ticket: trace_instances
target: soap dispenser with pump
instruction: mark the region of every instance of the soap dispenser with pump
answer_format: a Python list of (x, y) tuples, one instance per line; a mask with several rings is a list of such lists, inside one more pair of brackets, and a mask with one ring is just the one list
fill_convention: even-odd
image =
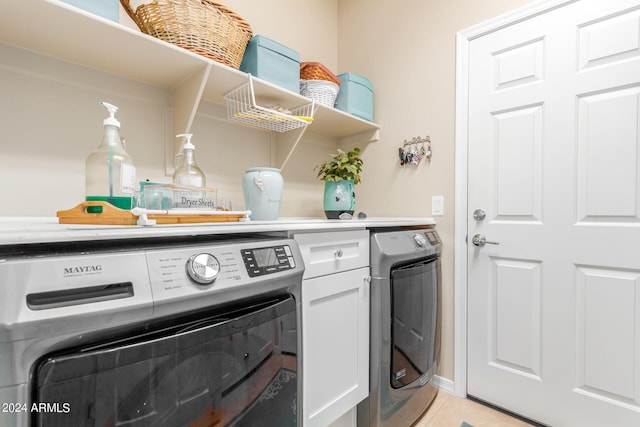
[(178, 158), (176, 168), (173, 177), (173, 183), (176, 184), (197, 187), (206, 187), (206, 178), (204, 173), (197, 165), (194, 152), (196, 147), (191, 142), (192, 134), (180, 134), (175, 137), (186, 139), (183, 145), (181, 154)]
[(110, 116), (103, 121), (104, 131), (102, 141), (98, 148), (90, 154), (86, 161), (85, 170), (85, 201), (102, 201), (107, 202), (119, 208), (128, 210), (132, 208), (132, 200), (136, 187), (136, 169), (132, 158), (126, 151), (120, 135), (120, 122), (114, 117), (119, 107), (102, 101), (98, 104), (105, 106)]

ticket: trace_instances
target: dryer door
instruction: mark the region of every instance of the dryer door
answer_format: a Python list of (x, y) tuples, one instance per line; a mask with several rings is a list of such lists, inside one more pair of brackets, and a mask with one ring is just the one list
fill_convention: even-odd
[(391, 273), (392, 333), (391, 376), (390, 380), (393, 388), (400, 388), (410, 384), (420, 378), (421, 385), (427, 382), (434, 373), (438, 311), (438, 276), (437, 271), (438, 259), (435, 258), (392, 269)]

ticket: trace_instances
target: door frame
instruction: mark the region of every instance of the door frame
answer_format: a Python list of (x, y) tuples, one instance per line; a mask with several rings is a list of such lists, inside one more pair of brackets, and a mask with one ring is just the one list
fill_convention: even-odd
[(467, 263), (468, 206), (467, 202), (468, 190), (467, 186), (468, 172), (468, 115), (469, 53), (471, 41), (478, 38), (522, 21), (548, 12), (580, 0), (539, 0), (520, 8), (458, 32), (456, 36), (456, 81), (455, 136), (455, 207), (454, 232), (454, 395), (466, 398), (467, 392), (467, 295), (468, 276)]

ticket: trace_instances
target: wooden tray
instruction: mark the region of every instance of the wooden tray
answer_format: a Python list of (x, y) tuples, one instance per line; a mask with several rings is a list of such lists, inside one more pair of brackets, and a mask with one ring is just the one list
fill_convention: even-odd
[[(129, 211), (118, 208), (106, 202), (96, 201), (85, 201), (68, 210), (57, 211), (57, 215), (60, 224), (84, 224), (107, 225), (137, 225), (138, 217)], [(180, 224), (195, 223), (218, 222), (237, 222), (247, 215), (243, 213), (219, 211), (211, 210), (211, 214), (194, 215), (188, 214), (183, 215), (175, 214), (148, 214), (148, 219), (155, 220), (157, 224)], [(100, 212), (89, 212), (89, 210), (100, 210)]]

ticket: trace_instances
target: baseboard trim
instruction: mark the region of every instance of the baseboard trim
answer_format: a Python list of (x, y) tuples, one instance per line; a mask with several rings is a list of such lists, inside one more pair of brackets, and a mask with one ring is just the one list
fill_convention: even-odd
[(433, 385), (437, 387), (439, 389), (448, 393), (453, 394), (454, 394), (454, 382), (451, 380), (435, 375), (433, 378)]

